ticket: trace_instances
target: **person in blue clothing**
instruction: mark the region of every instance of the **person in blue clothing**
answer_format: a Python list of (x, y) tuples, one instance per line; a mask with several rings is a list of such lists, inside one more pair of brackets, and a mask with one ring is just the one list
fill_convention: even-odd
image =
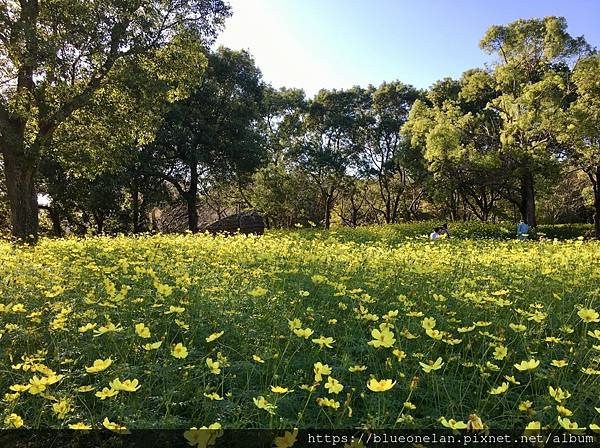
[(527, 239), (528, 233), (530, 228), (528, 224), (526, 224), (522, 219), (517, 226), (517, 238), (521, 240), (523, 240)]

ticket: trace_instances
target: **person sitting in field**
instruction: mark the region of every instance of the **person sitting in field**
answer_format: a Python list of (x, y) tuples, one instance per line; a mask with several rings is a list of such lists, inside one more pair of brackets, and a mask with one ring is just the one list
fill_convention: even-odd
[(440, 238), (440, 234), (439, 233), (440, 229), (441, 228), (437, 227), (433, 229), (433, 232), (429, 235), (430, 240), (436, 240)]
[(521, 219), (517, 226), (517, 237), (519, 240), (523, 240), (527, 239), (528, 236), (529, 226), (522, 220)]
[(441, 238), (450, 238), (450, 236), (447, 223), (444, 223), (439, 229), (438, 233)]

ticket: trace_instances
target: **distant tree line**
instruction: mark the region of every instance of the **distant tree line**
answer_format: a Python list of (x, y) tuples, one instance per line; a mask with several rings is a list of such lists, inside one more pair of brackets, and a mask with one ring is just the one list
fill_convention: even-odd
[(54, 235), (114, 232), (134, 233), (156, 229), (158, 217), (171, 216), (167, 229), (198, 231), (203, 224), (244, 208), (261, 211), (269, 227), (360, 225), (430, 219), (491, 221), (523, 218), (534, 227), (539, 222), (595, 222), (596, 236), (600, 233), (600, 57), (583, 38), (569, 36), (564, 18), (519, 20), (506, 26), (491, 26), (479, 45), (497, 58), (492, 68), (467, 70), (459, 79), (444, 78), (423, 91), (398, 81), (344, 90), (323, 90), (309, 99), (302, 90), (269, 87), (248, 52), (210, 46), (231, 10), (222, 0), (166, 1), (47, 2), (25, 1), (0, 5), (0, 227), (10, 229), (16, 238), (35, 242), (40, 231)]

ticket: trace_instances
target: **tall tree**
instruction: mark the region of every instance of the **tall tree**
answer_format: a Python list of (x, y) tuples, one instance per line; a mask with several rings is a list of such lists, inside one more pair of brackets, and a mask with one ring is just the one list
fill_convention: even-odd
[(564, 75), (568, 73), (564, 68), (590, 49), (583, 37), (574, 38), (567, 33), (567, 21), (561, 17), (546, 17), (541, 19), (518, 20), (507, 25), (490, 27), (480, 43), (480, 47), (487, 52), (496, 54), (499, 58), (494, 73), (498, 88), (503, 94), (492, 103), (502, 117), (501, 141), (504, 154), (513, 161), (514, 169), (520, 179), (521, 187), (521, 207), (523, 216), (529, 225), (536, 226), (535, 199), (535, 191), (536, 175), (544, 175), (552, 164), (553, 142), (552, 134), (537, 118), (544, 112), (542, 103), (538, 102), (532, 92), (540, 91), (541, 83), (546, 83), (553, 74)]
[(566, 114), (565, 121), (556, 121), (559, 126), (559, 139), (569, 147), (569, 161), (584, 171), (592, 184), (595, 211), (594, 218), (596, 238), (600, 239), (600, 54), (594, 54), (584, 59), (581, 59), (574, 68), (572, 78), (576, 88), (577, 98), (571, 105)]
[[(38, 228), (38, 210), (36, 181), (39, 162), (51, 144), (54, 132), (77, 111), (87, 104), (98, 90), (110, 84), (113, 72), (123, 64), (135, 60), (142, 64), (153, 64), (159, 56), (160, 50), (179, 33), (190, 33), (204, 40), (211, 40), (229, 13), (229, 7), (221, 0), (80, 0), (54, 1), (23, 0), (0, 3), (0, 117), (0, 150), (3, 156), (7, 190), (11, 211), (12, 234), (20, 239), (36, 240)], [(198, 61), (189, 60), (190, 66), (194, 66)]]
[(208, 67), (201, 77), (199, 85), (187, 98), (173, 103), (167, 109), (163, 123), (154, 142), (146, 148), (152, 155), (154, 161), (151, 170), (158, 177), (170, 182), (187, 204), (188, 228), (193, 232), (198, 231), (197, 201), (201, 189), (209, 184), (212, 176), (237, 182), (241, 176), (253, 172), (264, 160), (264, 147), (258, 125), (262, 115), (262, 102), (264, 87), (260, 72), (246, 51), (234, 51), (221, 47), (216, 52), (208, 54)]

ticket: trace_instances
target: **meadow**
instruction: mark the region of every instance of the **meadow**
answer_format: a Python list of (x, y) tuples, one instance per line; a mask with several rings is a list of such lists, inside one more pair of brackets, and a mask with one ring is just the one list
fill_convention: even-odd
[[(427, 240), (428, 225), (376, 227), (325, 232), (310, 229), (287, 232), (268, 232), (263, 237), (192, 235), (149, 235), (41, 240), (35, 248), (0, 242), (0, 392), (3, 410), (0, 423), (9, 428), (107, 428), (115, 431), (138, 428), (186, 429), (217, 424), (224, 428), (506, 428), (600, 428), (600, 243), (574, 237), (583, 230), (547, 228), (543, 241), (515, 241), (511, 227), (463, 225), (452, 229), (456, 238), (433, 242)], [(555, 240), (550, 232), (570, 238)]]

